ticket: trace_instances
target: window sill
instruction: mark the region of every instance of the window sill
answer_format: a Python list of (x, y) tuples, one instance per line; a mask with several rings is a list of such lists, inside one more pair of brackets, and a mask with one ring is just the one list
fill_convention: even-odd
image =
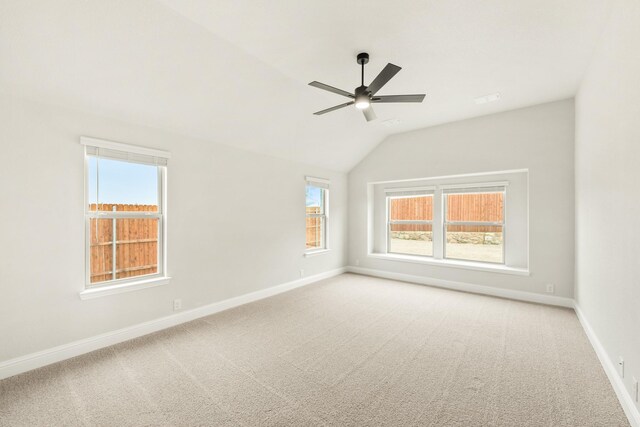
[(304, 257), (312, 257), (317, 255), (321, 255), (330, 252), (330, 249), (319, 249), (317, 250), (309, 251), (304, 253)]
[(445, 260), (435, 259), (417, 256), (392, 254), (375, 253), (371, 253), (367, 256), (371, 258), (412, 263), (422, 264), (471, 270), (526, 276), (531, 275), (528, 269), (510, 267), (498, 264), (494, 265), (478, 262), (454, 260)]
[(169, 277), (158, 277), (149, 279), (126, 283), (109, 286), (99, 287), (87, 289), (84, 290), (79, 293), (80, 299), (84, 300), (133, 291), (140, 290), (163, 285), (168, 284), (171, 278)]

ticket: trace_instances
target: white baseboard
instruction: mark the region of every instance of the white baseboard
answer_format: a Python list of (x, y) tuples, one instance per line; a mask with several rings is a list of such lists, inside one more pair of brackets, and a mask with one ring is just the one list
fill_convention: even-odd
[(573, 308), (573, 299), (568, 298), (522, 291), (498, 288), (462, 282), (453, 281), (386, 271), (352, 266), (348, 266), (346, 271), (358, 274), (432, 286), (437, 287), (472, 293), (488, 295), (511, 299), (564, 307)]
[(6, 378), (41, 367), (77, 356), (99, 349), (145, 335), (187, 322), (245, 304), (269, 297), (325, 279), (345, 273), (347, 268), (343, 267), (261, 290), (193, 309), (95, 336), (5, 361), (0, 363), (0, 380)]
[(574, 308), (578, 318), (599, 359), (610, 382), (630, 423), (634, 427), (640, 427), (640, 412), (632, 397), (619, 374), (616, 364), (610, 359), (602, 344), (591, 327), (584, 314), (576, 302)]

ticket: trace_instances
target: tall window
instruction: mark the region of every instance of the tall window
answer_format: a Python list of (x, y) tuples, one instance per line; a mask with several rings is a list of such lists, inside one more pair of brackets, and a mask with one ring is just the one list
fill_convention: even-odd
[(86, 192), (87, 202), (85, 206), (86, 238), (86, 287), (124, 283), (161, 276), (165, 273), (163, 248), (164, 236), (164, 198), (165, 176), (168, 153), (149, 149), (87, 138), (83, 138), (82, 142), (85, 146), (86, 162)]
[(327, 249), (327, 231), (328, 207), (329, 181), (317, 178), (306, 177), (306, 251), (309, 252)]
[(417, 191), (400, 192), (396, 191), (387, 193), (387, 245), (389, 253), (428, 256), (433, 256), (433, 194)]
[(489, 187), (487, 188), (450, 189), (443, 190), (445, 217), (444, 225), (445, 239), (444, 258), (455, 259), (495, 263), (504, 263), (504, 246), (505, 218), (504, 211), (505, 187)]

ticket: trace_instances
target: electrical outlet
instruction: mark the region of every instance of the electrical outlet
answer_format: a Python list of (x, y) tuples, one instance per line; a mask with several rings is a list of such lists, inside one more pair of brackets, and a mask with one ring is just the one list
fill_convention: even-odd
[(622, 356), (619, 356), (618, 369), (619, 367), (619, 373), (622, 378), (624, 378), (624, 373), (625, 375), (624, 368), (624, 360)]
[(358, 266), (359, 266), (359, 261), (360, 263), (359, 259), (356, 259), (355, 261), (355, 265)]
[(554, 284), (547, 284), (546, 287), (546, 292), (549, 293), (554, 293), (555, 291), (554, 287), (555, 288)]
[(639, 388), (638, 381), (634, 376), (632, 379), (632, 395), (635, 401), (635, 402), (639, 402)]
[(182, 303), (181, 299), (175, 299), (173, 302), (173, 307), (174, 311), (177, 311), (182, 309)]
[(300, 276), (301, 278), (304, 277), (304, 270), (302, 269), (300, 269)]

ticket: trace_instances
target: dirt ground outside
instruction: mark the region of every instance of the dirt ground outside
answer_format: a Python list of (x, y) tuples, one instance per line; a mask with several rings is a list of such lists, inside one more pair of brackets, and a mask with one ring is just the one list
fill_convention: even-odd
[[(463, 244), (459, 243), (447, 243), (447, 248), (446, 259), (457, 259), (498, 263), (503, 263), (503, 249), (502, 245), (490, 244), (473, 244), (467, 243)], [(403, 254), (432, 256), (433, 253), (432, 242), (424, 240), (416, 240), (394, 239), (392, 238), (390, 242), (390, 252)]]

